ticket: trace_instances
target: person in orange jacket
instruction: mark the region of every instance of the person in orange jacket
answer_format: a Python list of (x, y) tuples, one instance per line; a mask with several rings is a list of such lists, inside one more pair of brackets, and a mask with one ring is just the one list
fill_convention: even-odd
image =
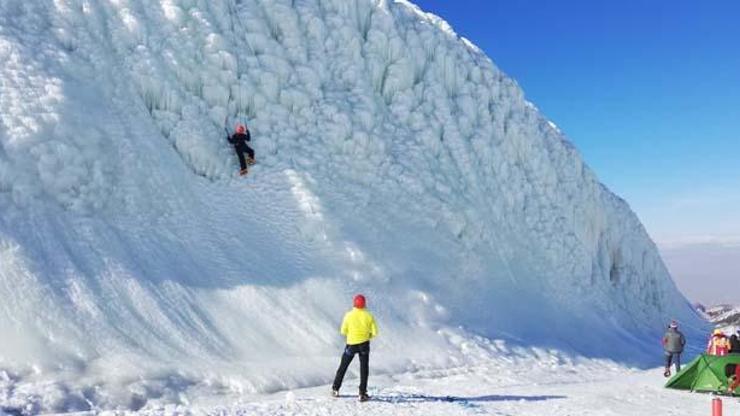
[(728, 354), (729, 350), (729, 342), (727, 338), (723, 332), (719, 329), (715, 329), (711, 337), (708, 342), (706, 352), (710, 355), (720, 356), (724, 356)]
[(334, 382), (332, 388), (332, 396), (338, 397), (342, 382), (346, 372), (355, 355), (358, 354), (360, 361), (360, 374), (359, 401), (366, 401), (370, 398), (367, 394), (367, 386), (369, 371), (370, 340), (376, 336), (378, 331), (376, 323), (372, 314), (366, 310), (366, 300), (363, 295), (359, 294), (353, 298), (353, 309), (345, 314), (340, 330), (341, 334), (346, 336), (346, 346), (342, 356), (340, 365), (336, 373)]

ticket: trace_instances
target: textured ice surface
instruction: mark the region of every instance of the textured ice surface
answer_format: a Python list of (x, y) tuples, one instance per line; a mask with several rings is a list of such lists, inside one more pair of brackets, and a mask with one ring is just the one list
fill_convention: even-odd
[[(639, 363), (659, 348), (655, 341), (668, 319), (678, 319), (689, 328), (700, 323), (669, 277), (653, 243), (626, 203), (603, 187), (561, 132), (524, 98), (522, 90), (471, 43), (458, 37), (446, 23), (406, 2), (358, 0), (114, 0), (3, 0), (0, 4), (0, 312), (0, 360), (7, 393), (29, 398), (35, 409), (88, 409), (90, 403), (135, 408), (152, 396), (180, 402), (178, 392), (193, 389), (264, 392), (328, 382), (340, 343), (337, 324), (353, 293), (364, 292), (381, 325), (373, 370), (389, 372), (456, 365), (498, 352), (487, 349), (472, 355), (470, 346), (482, 343), (471, 335)], [(229, 129), (238, 121), (248, 121), (259, 162), (246, 180), (235, 178), (237, 162), (223, 135), (224, 119)], [(56, 389), (36, 397), (18, 384)]]

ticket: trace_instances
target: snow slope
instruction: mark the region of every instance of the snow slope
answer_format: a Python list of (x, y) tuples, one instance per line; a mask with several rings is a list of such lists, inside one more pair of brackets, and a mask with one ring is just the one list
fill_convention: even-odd
[[(521, 89), (471, 43), (456, 36), (446, 23), (406, 2), (381, 0), (113, 0), (3, 0), (0, 7), (0, 299), (0, 365), (5, 395), (40, 397), (36, 409), (69, 410), (120, 406), (136, 409), (153, 396), (182, 402), (181, 393), (195, 389), (257, 393), (327, 383), (342, 341), (335, 333), (352, 293), (365, 292), (381, 326), (374, 371), (392, 372), (470, 364), (501, 352), (486, 339), (645, 363), (666, 320), (678, 318), (689, 332), (702, 324), (672, 282), (650, 238), (627, 204), (603, 187), (560, 131), (525, 100)], [(224, 121), (248, 120), (259, 162), (246, 180), (234, 178), (236, 159), (223, 137)]]

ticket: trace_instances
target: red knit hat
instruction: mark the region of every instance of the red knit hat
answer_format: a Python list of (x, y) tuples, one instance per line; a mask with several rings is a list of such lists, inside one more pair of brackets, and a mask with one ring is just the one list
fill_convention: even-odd
[(354, 296), (353, 303), (354, 308), (363, 309), (366, 307), (366, 299), (363, 294), (358, 294)]
[(236, 127), (236, 133), (242, 134), (245, 133), (245, 126), (241, 124), (238, 124)]

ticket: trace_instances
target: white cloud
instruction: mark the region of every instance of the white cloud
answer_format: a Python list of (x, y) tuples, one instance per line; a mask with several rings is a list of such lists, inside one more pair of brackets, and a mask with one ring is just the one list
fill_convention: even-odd
[(726, 248), (740, 247), (740, 236), (736, 236), (699, 235), (689, 236), (679, 237), (655, 242), (661, 250), (671, 250), (700, 246), (708, 246)]

